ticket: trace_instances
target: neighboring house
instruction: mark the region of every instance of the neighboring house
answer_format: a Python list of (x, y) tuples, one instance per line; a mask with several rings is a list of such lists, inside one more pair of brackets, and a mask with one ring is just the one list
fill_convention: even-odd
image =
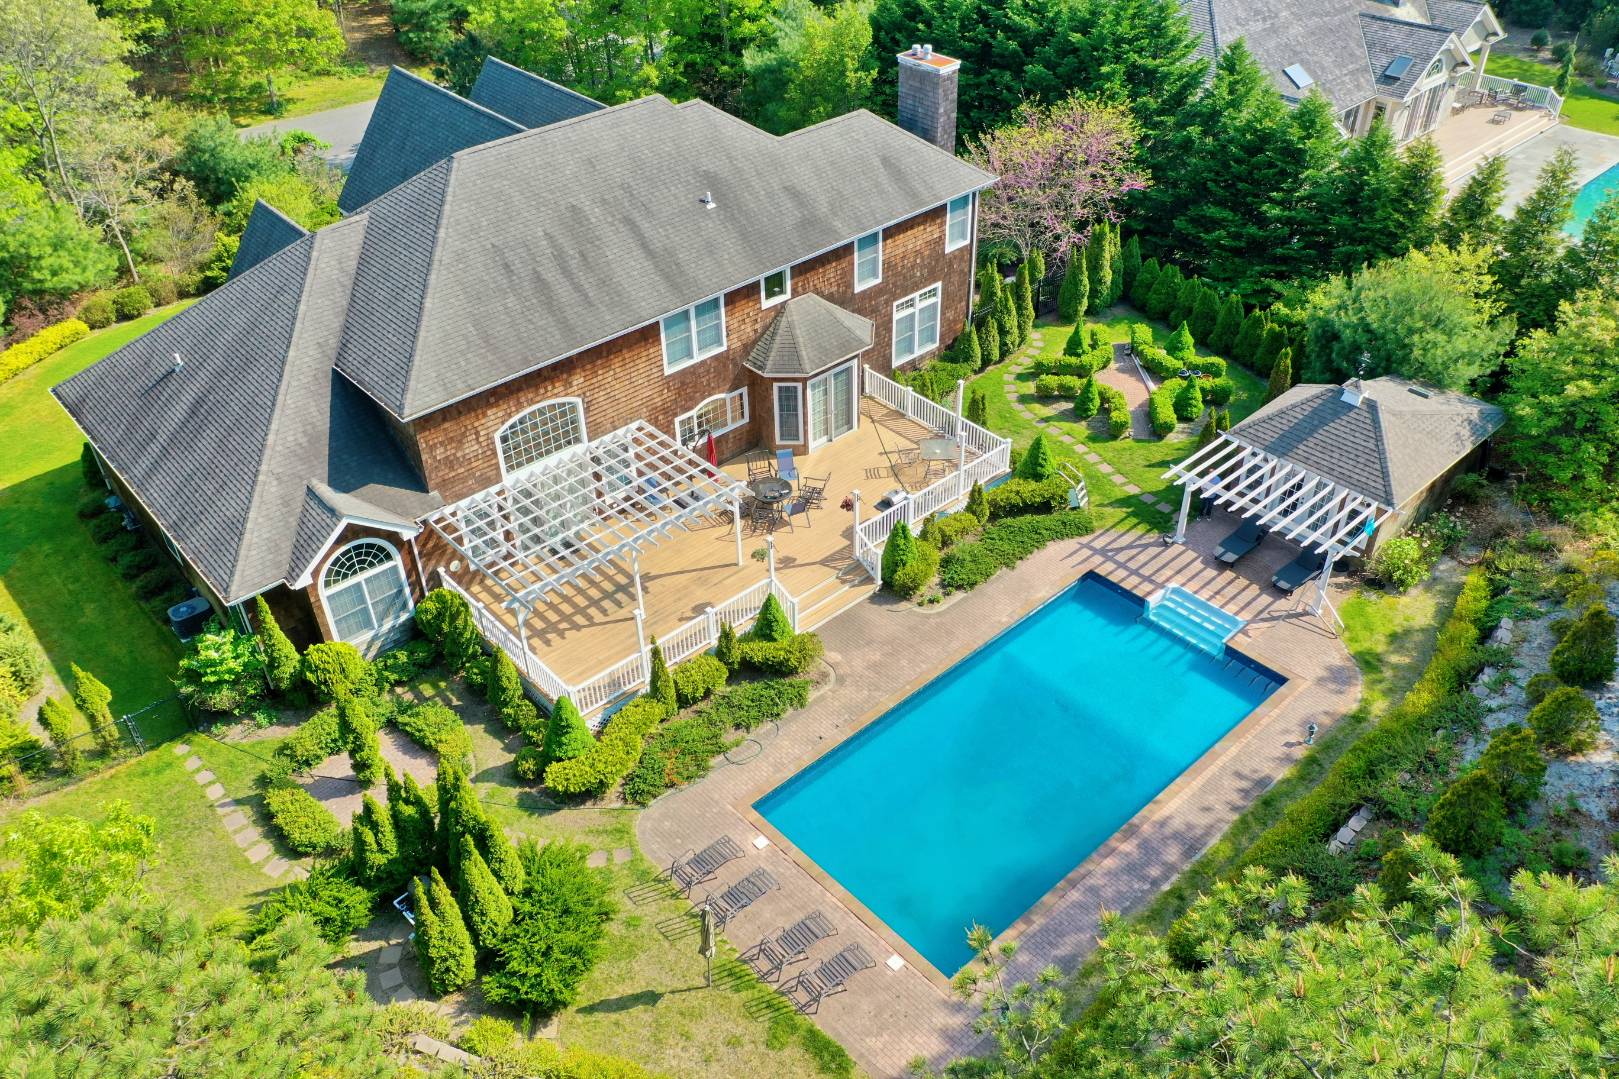
[[(512, 566), (550, 574), (499, 595), (528, 614), (591, 564), (635, 561), (635, 597), (641, 603), (640, 551), (697, 511), (737, 502), (740, 486), (708, 465), (754, 447), (810, 453), (855, 431), (862, 395), (882, 375), (937, 355), (970, 316), (977, 194), (995, 178), (864, 110), (777, 138), (698, 100), (676, 105), (657, 95), (609, 108), (492, 60), (467, 101), (396, 69), (386, 83), (341, 200), (348, 217), (311, 235), (263, 203), (256, 207), (228, 284), (53, 391), (93, 445), (109, 481), (164, 540), (204, 595), (243, 626), (251, 599), (262, 594), (295, 640), (342, 639), (374, 652), (406, 630), (412, 604), (445, 573), (476, 563), (503, 589)], [(916, 129), (953, 144), (955, 66), (933, 56), (904, 76)], [(646, 518), (642, 530), (603, 547), (584, 524), (609, 512)], [(949, 430), (984, 435), (928, 404)]]

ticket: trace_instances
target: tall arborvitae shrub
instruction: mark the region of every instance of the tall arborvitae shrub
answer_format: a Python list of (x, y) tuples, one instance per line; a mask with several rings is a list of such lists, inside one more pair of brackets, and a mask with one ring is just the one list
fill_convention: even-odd
[(387, 774), (388, 809), (393, 828), (403, 873), (409, 875), (419, 872), (433, 861), (435, 847), (435, 822), (433, 810), (425, 794), (409, 773), (396, 777), (390, 770)]
[(1267, 325), (1262, 341), (1253, 361), (1253, 369), (1261, 375), (1269, 376), (1282, 352), (1287, 346), (1287, 334), (1281, 326)]
[(881, 582), (884, 587), (892, 588), (895, 575), (915, 556), (915, 539), (903, 518), (895, 521), (884, 547), (881, 560)]
[(1214, 289), (1205, 284), (1200, 284), (1200, 290), (1189, 323), (1194, 338), (1208, 347), (1214, 335), (1220, 312), (1220, 297)]
[(81, 713), (85, 716), (94, 739), (103, 752), (110, 755), (116, 753), (122, 744), (122, 737), (110, 710), (111, 693), (108, 687), (92, 674), (83, 670), (76, 663), (70, 665), (73, 679), (73, 698)]
[(1616, 654), (1616, 620), (1602, 603), (1595, 603), (1586, 609), (1574, 622), (1550, 655), (1550, 666), (1553, 673), (1565, 683), (1572, 685), (1597, 685), (1611, 680), (1615, 674)]
[(729, 669), (734, 671), (738, 665), (737, 636), (734, 628), (730, 622), (722, 621), (720, 626), (714, 651), (715, 657)]
[(1096, 414), (1100, 408), (1100, 389), (1096, 376), (1091, 374), (1084, 382), (1076, 398), (1075, 408), (1077, 417), (1082, 420), (1088, 419)]
[(1119, 226), (1111, 225), (1109, 232), (1110, 279), (1107, 300), (1108, 307), (1114, 304), (1123, 296), (1125, 289), (1125, 273), (1123, 248)]
[(965, 327), (956, 344), (957, 361), (968, 366), (974, 371), (979, 370), (984, 366), (983, 355), (977, 332), (974, 326), (969, 322)]
[(664, 706), (669, 715), (674, 713), (678, 707), (675, 683), (667, 665), (661, 648), (654, 636), (650, 645), (650, 671), (647, 695)]
[(1162, 271), (1157, 258), (1148, 258), (1142, 264), (1131, 286), (1129, 295), (1132, 303), (1140, 310), (1147, 311), (1152, 292)]
[(50, 697), (44, 700), (39, 709), (37, 719), (52, 745), (57, 751), (61, 766), (69, 772), (78, 772), (82, 763), (82, 752), (73, 735), (73, 710), (62, 698)]
[(1293, 370), (1291, 349), (1284, 347), (1278, 355), (1271, 369), (1265, 402), (1269, 402), (1282, 395), (1291, 387)]
[(88, 441), (82, 444), (80, 457), (81, 475), (85, 485), (93, 489), (100, 489), (105, 488), (106, 484), (94, 451)]
[(1252, 369), (1266, 334), (1269, 324), (1265, 313), (1256, 309), (1245, 318), (1230, 350), (1231, 358)]
[(1133, 234), (1123, 244), (1121, 254), (1121, 280), (1115, 284), (1120, 289), (1121, 295), (1132, 290), (1142, 266), (1139, 241), (1138, 237)]
[(480, 950), (490, 950), (512, 919), (512, 907), (509, 897), (496, 880), (470, 837), (462, 837), (459, 901), (473, 944)]
[(1184, 280), (1177, 266), (1167, 266), (1158, 276), (1147, 302), (1147, 313), (1152, 317), (1159, 320), (1168, 320), (1175, 307)]
[(294, 685), (300, 671), (300, 658), (296, 648), (280, 627), (263, 596), (254, 597), (258, 624), (257, 637), (263, 656), (266, 676), (272, 690), (277, 693), (284, 693)]
[(525, 731), (533, 728), (537, 719), (537, 709), (524, 693), (520, 676), (513, 662), (503, 649), (496, 649), (493, 654), (487, 688), (488, 701), (508, 729)]
[(1000, 362), (1004, 354), (1000, 341), (997, 318), (990, 316), (985, 319), (980, 337), (985, 366), (992, 366)]
[(987, 497), (981, 482), (975, 482), (969, 492), (966, 502), (965, 509), (981, 522), (988, 522), (988, 504)]
[(438, 870), (434, 868), (431, 872), (428, 896), (436, 921), (435, 931), (426, 946), (432, 958), (423, 968), (431, 970), (429, 985), (436, 994), (443, 995), (462, 988), (476, 977), (476, 953), (460, 907)]
[(1089, 280), (1089, 311), (1093, 313), (1104, 309), (1112, 293), (1112, 264), (1111, 227), (1104, 221), (1093, 228), (1086, 249), (1086, 257)]
[(1198, 378), (1188, 378), (1176, 393), (1173, 402), (1174, 410), (1177, 418), (1186, 422), (1194, 420), (1203, 413), (1204, 405)]
[(376, 889), (391, 890), (399, 886), (408, 875), (401, 872), (401, 860), (397, 833), (390, 808), (385, 809), (368, 793), (362, 796), (362, 806), (352, 825), (352, 863), (354, 871), (362, 882)]
[(1190, 277), (1183, 281), (1178, 292), (1174, 308), (1168, 321), (1172, 326), (1191, 322), (1199, 298), (1205, 286), (1199, 277)]
[(377, 722), (367, 701), (362, 697), (341, 698), (337, 703), (338, 716), (356, 779), (368, 788), (383, 778), (384, 763), (380, 750)]
[(1059, 320), (1077, 322), (1087, 310), (1089, 299), (1089, 278), (1083, 248), (1075, 248), (1069, 258), (1058, 295), (1057, 309)]
[(1019, 326), (1020, 338), (1026, 341), (1032, 331), (1035, 315), (1032, 268), (1026, 260), (1019, 267), (1016, 285), (1016, 307)]
[(1196, 449), (1201, 449), (1212, 443), (1218, 435), (1218, 413), (1211, 410), (1206, 422), (1202, 426), (1196, 444)]
[(521, 857), (516, 847), (501, 829), (480, 806), (478, 816), (468, 818), (467, 834), (471, 836), (479, 853), (495, 879), (508, 895), (518, 895), (524, 887), (525, 872)]
[(1219, 416), (1219, 430), (1222, 432), (1230, 430), (1232, 422), (1231, 411), (1228, 407), (1220, 411)]
[(418, 965), (424, 980), (430, 989), (437, 992), (437, 973), (434, 967), (434, 959), (442, 947), (441, 940), (442, 934), (438, 917), (432, 906), (430, 888), (420, 878), (412, 882), (412, 905), (414, 916), (414, 929), (411, 938), (417, 957)]
[(1037, 309), (1046, 291), (1047, 265), (1043, 252), (1038, 248), (1034, 248), (1028, 253), (1027, 261), (1030, 268), (1030, 278), (1033, 301)]
[(1023, 342), (1016, 308), (1015, 287), (1001, 290), (997, 306), (997, 322), (1003, 345), (1003, 351), (1009, 352), (1021, 346)]
[(553, 708), (547, 724), (544, 746), (547, 764), (562, 760), (569, 760), (581, 755), (592, 747), (594, 740), (579, 711), (570, 698), (564, 695), (558, 698)]
[(1044, 481), (1054, 475), (1056, 464), (1054, 455), (1044, 433), (1037, 434), (1020, 460), (1016, 469), (1016, 477), (1038, 481)]
[(988, 428), (988, 396), (985, 390), (975, 389), (969, 392), (965, 408), (965, 416), (968, 421), (982, 427)]
[(992, 314), (997, 311), (1004, 284), (997, 267), (992, 264), (980, 270), (978, 277), (979, 287), (978, 308), (987, 313)]
[(1186, 365), (1190, 365), (1196, 358), (1195, 342), (1187, 323), (1181, 322), (1166, 342), (1165, 351), (1174, 359)]
[(1235, 294), (1228, 294), (1221, 304), (1214, 328), (1205, 343), (1209, 350), (1221, 355), (1231, 355), (1238, 335), (1241, 331), (1244, 318), (1243, 306), (1240, 298)]
[(438, 811), (438, 823), (435, 833), (435, 862), (453, 869), (459, 854), (460, 838), (466, 833), (465, 820), (481, 813), (467, 777), (456, 762), (441, 758), (439, 763), (435, 780), (435, 799)]

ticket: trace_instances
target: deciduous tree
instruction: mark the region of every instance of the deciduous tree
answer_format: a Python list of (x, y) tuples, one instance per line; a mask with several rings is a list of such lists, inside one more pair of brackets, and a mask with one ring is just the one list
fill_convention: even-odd
[(870, 6), (868, 0), (841, 0), (824, 10), (808, 0), (784, 0), (771, 16), (766, 43), (744, 51), (743, 62), (749, 81), (743, 95), (744, 113), (758, 125), (780, 135), (864, 106), (868, 102), (876, 69), (868, 53), (871, 41)]
[(141, 879), (157, 851), (154, 820), (132, 812), (127, 803), (114, 801), (101, 808), (99, 819), (94, 822), (74, 816), (29, 810), (10, 820), (0, 840), (0, 897), (9, 927), (31, 931), (49, 918), (73, 919), (113, 897), (139, 894)]

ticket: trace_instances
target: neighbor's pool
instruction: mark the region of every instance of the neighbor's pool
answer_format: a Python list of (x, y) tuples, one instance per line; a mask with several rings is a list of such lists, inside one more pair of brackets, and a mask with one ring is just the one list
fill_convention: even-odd
[(1594, 213), (1600, 203), (1610, 196), (1619, 196), (1619, 162), (1586, 183), (1577, 193), (1573, 208), (1573, 215), (1565, 231), (1577, 237), (1582, 235), (1586, 223)]
[(971, 958), (964, 935), (974, 921), (1003, 931), (1265, 699), (1282, 681), (1271, 671), (1212, 657), (1141, 621), (1142, 601), (1089, 574), (754, 805), (762, 816), (941, 971), (949, 975)]

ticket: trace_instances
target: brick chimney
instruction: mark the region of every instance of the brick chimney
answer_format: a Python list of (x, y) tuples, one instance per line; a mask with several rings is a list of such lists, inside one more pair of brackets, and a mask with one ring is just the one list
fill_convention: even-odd
[(954, 154), (955, 150), (959, 69), (960, 61), (934, 52), (931, 44), (922, 44), (898, 54), (898, 126)]

